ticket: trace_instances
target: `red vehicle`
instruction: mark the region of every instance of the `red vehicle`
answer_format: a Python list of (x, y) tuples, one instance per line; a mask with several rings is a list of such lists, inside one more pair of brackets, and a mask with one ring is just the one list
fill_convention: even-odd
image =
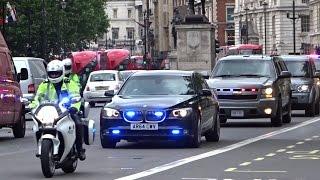
[(230, 55), (248, 55), (257, 54), (261, 54), (263, 53), (262, 49), (262, 45), (250, 44), (239, 44), (241, 45), (230, 46), (227, 51), (227, 56)]
[(23, 138), (25, 135), (26, 128), (25, 115), (24, 117), (25, 109), (25, 105), (22, 103), (26, 101), (22, 97), (23, 95), (19, 83), (20, 80), (26, 80), (28, 77), (28, 70), (25, 68), (21, 68), (20, 73), (17, 73), (13, 61), (11, 57), (11, 53), (1, 33), (0, 34), (0, 93), (0, 128), (7, 127), (12, 128), (14, 137), (17, 138)]
[(145, 64), (143, 60), (143, 56), (130, 56), (130, 51), (123, 49), (110, 49), (103, 51), (86, 51), (76, 52), (72, 53), (73, 65), (73, 69), (75, 73), (80, 74), (86, 67), (90, 66), (90, 67), (94, 66), (94, 70), (137, 70), (148, 69), (148, 70), (152, 69), (151, 57), (148, 57)]

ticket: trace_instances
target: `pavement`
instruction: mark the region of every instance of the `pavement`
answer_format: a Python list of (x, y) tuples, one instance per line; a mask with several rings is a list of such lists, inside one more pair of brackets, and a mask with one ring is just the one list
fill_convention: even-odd
[[(100, 145), (99, 134), (93, 146), (86, 146), (87, 152), (87, 158), (84, 162), (79, 161), (77, 171), (72, 174), (66, 174), (57, 169), (54, 179), (79, 179), (106, 180), (110, 179), (125, 180), (134, 179), (157, 180), (245, 180), (253, 179), (270, 180), (318, 180), (320, 175), (318, 171), (320, 164), (320, 149), (319, 145), (320, 135), (320, 117), (303, 117), (303, 111), (294, 111), (294, 116), (291, 124), (286, 124), (281, 127), (271, 127), (269, 119), (230, 120), (221, 130), (221, 138), (219, 142), (207, 142), (203, 139), (202, 147), (195, 149), (177, 147), (174, 142), (151, 142), (129, 143), (121, 140), (116, 149), (103, 149)], [(22, 139), (14, 139), (10, 129), (0, 129), (0, 180), (12, 179), (17, 180), (24, 179), (44, 179), (41, 171), (40, 160), (35, 157), (36, 146), (31, 128), (33, 123), (28, 121), (26, 137)], [(101, 106), (91, 109), (89, 116), (98, 124)]]

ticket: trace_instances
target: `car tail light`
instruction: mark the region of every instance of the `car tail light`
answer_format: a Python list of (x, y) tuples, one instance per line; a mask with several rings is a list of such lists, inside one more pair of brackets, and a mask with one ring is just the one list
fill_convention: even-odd
[(35, 93), (35, 85), (33, 84), (29, 84), (28, 87), (28, 93)]
[(86, 91), (90, 91), (90, 89), (88, 85), (86, 88)]

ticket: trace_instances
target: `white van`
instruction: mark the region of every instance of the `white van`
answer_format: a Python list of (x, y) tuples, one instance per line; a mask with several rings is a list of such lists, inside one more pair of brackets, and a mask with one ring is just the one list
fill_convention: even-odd
[(40, 83), (44, 81), (47, 77), (46, 68), (46, 63), (43, 59), (39, 58), (29, 57), (13, 57), (14, 64), (19, 74), (20, 72), (18, 71), (22, 68), (26, 68), (28, 71), (28, 79), (20, 81), (20, 85), (22, 93), (23, 93), (23, 97), (28, 99), (28, 101), (32, 101), (34, 97), (38, 87)]

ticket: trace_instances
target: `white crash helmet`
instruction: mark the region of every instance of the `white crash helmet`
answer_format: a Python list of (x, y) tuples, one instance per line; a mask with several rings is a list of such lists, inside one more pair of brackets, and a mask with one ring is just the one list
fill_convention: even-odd
[(65, 70), (65, 74), (67, 75), (71, 74), (72, 70), (72, 60), (69, 58), (67, 58), (61, 61), (64, 63)]
[(53, 83), (58, 83), (62, 81), (65, 76), (65, 72), (64, 63), (62, 61), (58, 60), (53, 60), (48, 63), (47, 68), (48, 80)]

